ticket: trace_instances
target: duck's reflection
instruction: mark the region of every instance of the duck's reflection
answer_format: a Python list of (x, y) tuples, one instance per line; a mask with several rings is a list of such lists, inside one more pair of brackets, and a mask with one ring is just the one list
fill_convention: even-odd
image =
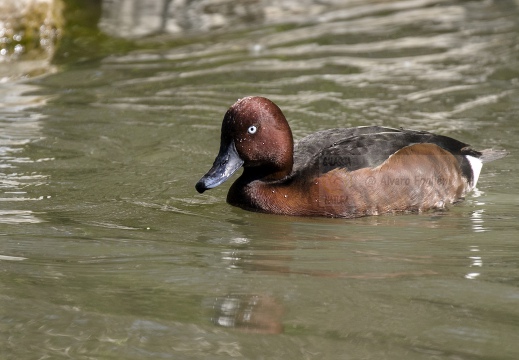
[(233, 328), (240, 331), (267, 334), (278, 334), (283, 332), (283, 326), (281, 321), (283, 313), (283, 306), (274, 297), (264, 294), (242, 295), (244, 294), (230, 294), (221, 298), (217, 298), (214, 304), (214, 312), (213, 321), (216, 325), (228, 328)]
[[(468, 256), (461, 260), (442, 251), (435, 253), (436, 247), (444, 244), (439, 239), (453, 229), (471, 229), (475, 232), (485, 231), (483, 224), (483, 208), (472, 212), (469, 221), (464, 212), (432, 213), (415, 216), (390, 216), (360, 219), (343, 223), (330, 219), (299, 219), (256, 215), (253, 220), (233, 225), (233, 231), (227, 239), (220, 238), (223, 248), (219, 250), (222, 268), (234, 274), (254, 274), (321, 279), (325, 281), (333, 279), (369, 281), (412, 278), (434, 277), (442, 274), (446, 264), (457, 264), (468, 281), (479, 277), (483, 262), (479, 246), (470, 246)], [(285, 306), (282, 295), (273, 293), (274, 289), (247, 283), (248, 291), (225, 290), (216, 300), (209, 299), (212, 309), (212, 322), (218, 326), (239, 331), (269, 334), (283, 333), (283, 315)], [(432, 229), (431, 244), (424, 238), (423, 228)], [(470, 259), (470, 270), (466, 268), (466, 258)], [(403, 234), (408, 237), (403, 240), (397, 240)], [(313, 228), (312, 232), (307, 231), (309, 225)], [(315, 229), (323, 230), (316, 233)]]

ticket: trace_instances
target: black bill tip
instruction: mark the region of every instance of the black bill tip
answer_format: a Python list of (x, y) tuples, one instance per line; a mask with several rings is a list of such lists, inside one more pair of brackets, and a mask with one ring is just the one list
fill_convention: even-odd
[(206, 185), (202, 177), (202, 179), (197, 182), (195, 186), (195, 189), (199, 192), (197, 193), (202, 193), (209, 189)]

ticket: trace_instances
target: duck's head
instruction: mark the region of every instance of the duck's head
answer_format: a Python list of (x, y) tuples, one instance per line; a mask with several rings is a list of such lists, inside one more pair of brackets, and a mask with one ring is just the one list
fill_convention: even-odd
[(208, 189), (214, 188), (228, 179), (243, 165), (251, 179), (278, 180), (291, 173), (293, 164), (293, 139), (289, 125), (279, 107), (267, 98), (259, 97), (247, 97), (237, 101), (225, 114), (222, 124), (220, 149), (212, 167), (196, 184), (197, 191), (201, 193)]

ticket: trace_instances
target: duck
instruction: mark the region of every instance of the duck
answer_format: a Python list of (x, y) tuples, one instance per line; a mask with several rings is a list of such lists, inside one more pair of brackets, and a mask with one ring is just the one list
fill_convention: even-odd
[(290, 126), (280, 108), (273, 102), (265, 97), (251, 96), (240, 99), (227, 110), (222, 121), (219, 151), (210, 170), (196, 183), (195, 187), (199, 194), (221, 185), (243, 166), (243, 172), (230, 187), (227, 198), (229, 204), (246, 210), (279, 215), (351, 218), (392, 213), (419, 213), (431, 210), (444, 210), (450, 205), (462, 201), (465, 195), (476, 187), (483, 163), (499, 159), (507, 155), (505, 150), (488, 149), (477, 151), (459, 140), (425, 131), (379, 126), (364, 126), (323, 130), (304, 137), (295, 144)]

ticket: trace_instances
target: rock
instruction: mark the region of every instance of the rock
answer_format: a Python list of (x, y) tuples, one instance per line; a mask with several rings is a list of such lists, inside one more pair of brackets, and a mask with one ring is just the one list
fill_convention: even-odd
[[(47, 72), (50, 61), (54, 53), (63, 23), (62, 14), (62, 0), (1, 0), (0, 5), (0, 78), (7, 76), (12, 77), (17, 77), (25, 75), (35, 75), (43, 72)], [(5, 66), (15, 61), (27, 61), (23, 66)], [(16, 73), (17, 69), (23, 69), (23, 74)]]

